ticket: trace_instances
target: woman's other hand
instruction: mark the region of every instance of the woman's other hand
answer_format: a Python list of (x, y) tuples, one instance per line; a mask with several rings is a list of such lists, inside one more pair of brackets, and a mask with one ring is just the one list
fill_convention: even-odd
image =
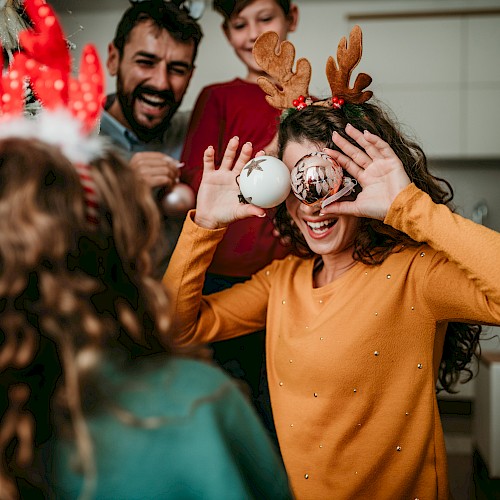
[(360, 217), (368, 217), (380, 220), (384, 220), (389, 208), (396, 197), (410, 182), (402, 163), (390, 146), (378, 136), (367, 131), (362, 132), (347, 124), (346, 133), (358, 143), (361, 148), (355, 146), (335, 131), (332, 137), (334, 143), (340, 148), (342, 152), (326, 148), (325, 152), (331, 156), (353, 177), (357, 180), (362, 189), (354, 201), (335, 202), (322, 209), (322, 213), (354, 215)]

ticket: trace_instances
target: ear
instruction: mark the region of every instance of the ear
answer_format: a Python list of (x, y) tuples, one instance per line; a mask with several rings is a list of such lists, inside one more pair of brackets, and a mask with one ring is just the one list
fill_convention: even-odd
[(287, 19), (289, 23), (288, 32), (293, 32), (296, 30), (298, 22), (299, 16), (299, 10), (297, 5), (293, 3), (292, 3), (290, 7), (290, 10)]
[(108, 46), (108, 56), (106, 65), (110, 76), (115, 76), (118, 72), (120, 58), (119, 51), (112, 41)]

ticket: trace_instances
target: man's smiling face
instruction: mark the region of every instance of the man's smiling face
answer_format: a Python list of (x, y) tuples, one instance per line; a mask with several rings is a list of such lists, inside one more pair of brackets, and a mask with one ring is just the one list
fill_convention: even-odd
[(125, 46), (121, 58), (116, 48), (111, 45), (108, 60), (108, 68), (111, 74), (117, 76), (117, 99), (109, 111), (125, 126), (131, 129), (143, 140), (147, 141), (162, 135), (174, 113), (179, 108), (188, 86), (193, 72), (194, 42), (183, 43), (174, 39), (166, 30), (158, 28), (150, 20), (135, 25)]

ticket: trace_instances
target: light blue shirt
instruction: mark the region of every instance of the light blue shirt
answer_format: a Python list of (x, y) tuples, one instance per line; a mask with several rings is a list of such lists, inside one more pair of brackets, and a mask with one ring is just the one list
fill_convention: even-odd
[(146, 143), (140, 140), (134, 132), (124, 126), (120, 123), (106, 111), (102, 111), (99, 130), (99, 134), (104, 136), (109, 137), (114, 146), (118, 148), (128, 161), (134, 153), (148, 151), (158, 151), (170, 156), (175, 159), (179, 160), (181, 155), (189, 123), (190, 112), (186, 111), (177, 111), (173, 117), (168, 128), (161, 139), (156, 139)]

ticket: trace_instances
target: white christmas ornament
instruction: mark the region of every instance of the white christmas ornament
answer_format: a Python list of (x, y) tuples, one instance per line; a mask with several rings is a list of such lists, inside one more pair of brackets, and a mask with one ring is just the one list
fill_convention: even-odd
[(287, 166), (280, 160), (274, 157), (263, 155), (255, 158), (248, 162), (243, 168), (239, 178), (239, 186), (242, 195), (247, 202), (262, 208), (271, 208), (276, 206), (283, 202), (288, 196), (291, 189), (290, 176), (290, 172)]

